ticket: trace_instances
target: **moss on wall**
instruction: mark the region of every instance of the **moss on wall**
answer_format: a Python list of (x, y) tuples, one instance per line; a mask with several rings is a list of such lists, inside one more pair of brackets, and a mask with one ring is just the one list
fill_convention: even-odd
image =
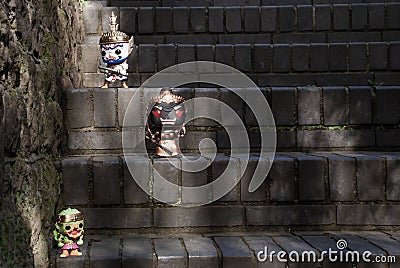
[(79, 1), (71, 0), (10, 0), (0, 2), (0, 156), (0, 208), (0, 267), (47, 267), (52, 265), (50, 256), (52, 241), (51, 233), (53, 228), (61, 180), (56, 164), (61, 153), (61, 143), (63, 132), (63, 118), (61, 106), (62, 88), (73, 87), (81, 84), (77, 66), (79, 61), (77, 49), (82, 37), (81, 9)]

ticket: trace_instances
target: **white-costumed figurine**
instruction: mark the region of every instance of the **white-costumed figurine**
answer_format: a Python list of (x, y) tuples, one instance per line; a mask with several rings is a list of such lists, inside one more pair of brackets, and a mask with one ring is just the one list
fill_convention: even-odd
[(102, 60), (107, 66), (99, 66), (100, 71), (106, 75), (104, 84), (101, 88), (108, 88), (110, 83), (114, 83), (117, 79), (121, 81), (121, 87), (126, 88), (128, 87), (127, 83), (128, 75), (128, 67), (127, 60), (129, 55), (132, 51), (133, 47), (133, 37), (129, 38), (129, 36), (122, 32), (118, 31), (117, 16), (116, 17), (112, 11), (112, 15), (110, 17), (110, 32), (104, 33), (100, 39), (100, 44)]

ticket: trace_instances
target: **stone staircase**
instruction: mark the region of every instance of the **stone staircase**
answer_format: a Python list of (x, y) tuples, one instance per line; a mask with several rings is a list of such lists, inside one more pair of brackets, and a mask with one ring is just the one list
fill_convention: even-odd
[[(82, 87), (65, 91), (65, 121), (68, 137), (62, 164), (63, 176), (62, 205), (79, 208), (85, 215), (86, 238), (85, 253), (81, 258), (57, 259), (57, 267), (212, 267), (351, 267), (355, 262), (345, 263), (319, 262), (260, 263), (256, 254), (266, 246), (277, 251), (313, 251), (320, 256), (322, 251), (329, 248), (336, 250), (336, 242), (344, 238), (348, 243), (347, 250), (364, 251), (369, 250), (375, 255), (394, 255), (400, 261), (398, 226), (400, 222), (400, 127), (400, 3), (395, 1), (339, 1), (308, 0), (286, 1), (258, 0), (214, 1), (198, 0), (112, 1), (89, 1), (84, 11), (86, 37), (82, 46)], [(250, 77), (260, 88), (271, 108), (276, 123), (277, 151), (270, 173), (257, 191), (250, 193), (248, 187), (257, 163), (269, 160), (260, 156), (260, 129), (250, 108), (231, 91), (204, 83), (195, 83), (173, 90), (187, 100), (202, 97), (214, 98), (225, 103), (235, 110), (245, 125), (251, 149), (248, 167), (241, 167), (242, 158), (234, 158), (235, 167), (229, 170), (230, 176), (241, 180), (226, 196), (205, 206), (186, 208), (164, 204), (149, 196), (136, 184), (128, 170), (127, 162), (141, 170), (149, 182), (147, 191), (154, 192), (159, 186), (154, 182), (155, 171), (179, 186), (198, 186), (214, 181), (225, 169), (229, 160), (230, 143), (226, 131), (214, 121), (198, 118), (187, 124), (188, 133), (180, 142), (180, 148), (187, 155), (209, 166), (196, 174), (183, 171), (160, 158), (144, 157), (143, 152), (127, 157), (123, 155), (122, 138), (124, 116), (132, 96), (140, 96), (134, 99), (136, 119), (128, 128), (140, 129), (144, 124), (150, 89), (138, 88), (151, 75), (172, 65), (195, 60), (217, 61), (237, 68)], [(129, 88), (100, 89), (105, 77), (96, 70), (100, 62), (98, 43), (101, 33), (108, 30), (108, 22), (112, 11), (118, 16), (121, 30), (135, 36), (135, 48), (129, 59)], [(199, 142), (206, 138), (211, 139), (218, 149), (214, 160), (199, 155)], [(220, 107), (195, 107), (188, 113), (207, 112), (223, 119)], [(181, 190), (168, 196), (170, 204), (184, 204), (187, 199)], [(360, 263), (356, 267), (397, 267), (392, 263)], [(253, 88), (237, 88), (244, 95), (253, 94)], [(186, 165), (184, 158), (173, 160), (178, 168)]]

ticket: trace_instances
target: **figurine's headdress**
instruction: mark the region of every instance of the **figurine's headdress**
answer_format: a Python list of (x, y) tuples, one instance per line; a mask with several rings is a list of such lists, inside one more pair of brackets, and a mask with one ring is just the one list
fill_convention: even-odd
[(83, 216), (81, 212), (77, 212), (77, 213), (65, 215), (58, 215), (57, 220), (58, 223), (74, 222), (83, 220)]
[(179, 103), (184, 102), (184, 98), (180, 96), (174, 95), (171, 89), (172, 88), (163, 88), (160, 93), (160, 95), (154, 97), (150, 100), (150, 104), (155, 103), (168, 103), (166, 104), (173, 103)]
[(100, 45), (106, 44), (119, 43), (129, 43), (130, 39), (128, 35), (123, 32), (119, 31), (118, 32), (118, 28), (119, 24), (117, 24), (117, 15), (116, 17), (112, 11), (112, 15), (109, 17), (110, 21), (110, 31), (106, 33), (103, 33), (102, 37), (100, 39)]

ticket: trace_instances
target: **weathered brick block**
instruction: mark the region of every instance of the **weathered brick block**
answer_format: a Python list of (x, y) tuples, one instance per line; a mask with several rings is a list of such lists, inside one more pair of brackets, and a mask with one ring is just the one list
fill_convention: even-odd
[[(213, 192), (212, 195), (214, 200), (223, 201), (238, 201), (238, 193), (240, 185), (239, 186), (240, 174), (240, 163), (239, 159), (237, 159), (230, 157), (218, 155), (215, 159), (211, 167), (211, 180), (210, 182), (220, 178), (223, 174), (224, 178), (229, 178), (229, 186), (227, 183), (226, 188), (232, 189), (226, 195), (220, 196), (218, 192)], [(230, 166), (227, 164), (230, 163)], [(234, 183), (237, 182), (237, 184)]]
[[(147, 203), (149, 200), (148, 194), (138, 185), (136, 181), (139, 180), (145, 185), (148, 192), (150, 192), (150, 164), (148, 159), (144, 157), (134, 156), (126, 156), (123, 160), (123, 171), (124, 193), (124, 204), (136, 204)], [(133, 170), (134, 178), (129, 169)]]
[(153, 176), (154, 180), (153, 185), (153, 190), (154, 198), (160, 197), (164, 200), (158, 200), (161, 201), (166, 202), (170, 204), (176, 203), (180, 197), (180, 192), (176, 189), (173, 191), (167, 191), (163, 184), (162, 179), (163, 178), (176, 185), (179, 185), (181, 180), (181, 172), (180, 168), (181, 166), (181, 162), (179, 159), (153, 158)]
[(400, 27), (400, 17), (397, 15), (400, 14), (400, 4), (398, 3), (387, 3), (386, 5), (386, 9), (387, 15), (386, 13), (387, 27), (390, 29), (399, 29)]
[[(142, 111), (143, 107), (142, 106), (143, 104), (141, 100), (141, 91), (137, 88), (118, 88), (118, 116), (119, 126), (129, 127), (134, 126), (144, 126)], [(129, 103), (130, 104), (129, 109), (129, 114), (125, 114), (127, 111)]]
[(313, 29), (313, 7), (309, 5), (305, 6), (299, 5), (301, 6), (297, 6), (297, 27), (299, 31), (312, 31)]
[(270, 184), (271, 184), (270, 191), (270, 201), (294, 201), (295, 197), (295, 166), (294, 159), (286, 156), (280, 155), (276, 155), (269, 174)]
[(296, 131), (283, 130), (277, 132), (277, 147), (280, 148), (284, 148), (288, 149), (291, 148), (296, 147)]
[(191, 23), (191, 31), (197, 33), (202, 32), (206, 32), (206, 8), (202, 7), (193, 7), (189, 9), (191, 10), (190, 11), (191, 17), (190, 15)]
[(297, 72), (301, 72), (308, 71), (309, 69), (309, 58), (310, 54), (309, 49), (309, 45), (305, 44), (293, 44), (292, 47), (292, 66), (293, 70)]
[(136, 31), (136, 22), (137, 8), (127, 7), (121, 7), (120, 10), (120, 25), (119, 29), (124, 32), (131, 34), (134, 34)]
[(151, 227), (151, 221), (152, 215), (151, 208), (82, 208), (81, 211), (85, 218), (85, 227), (90, 228), (98, 229), (111, 228), (119, 229), (140, 228)]
[(214, 239), (216, 243), (221, 251), (222, 255), (223, 267), (249, 267), (252, 265), (251, 258), (252, 255), (251, 252), (244, 242), (242, 241), (240, 237), (215, 237)]
[(235, 45), (234, 48), (234, 53), (235, 67), (239, 70), (243, 72), (251, 72), (251, 45)]
[[(271, 237), (251, 236), (245, 236), (244, 239), (247, 244), (251, 250), (255, 252), (256, 254), (261, 251), (264, 251), (266, 246), (267, 247), (269, 252), (273, 251), (277, 252), (281, 250), (281, 247), (280, 247), (273, 241)], [(277, 257), (278, 256), (272, 256), (272, 260), (270, 257), (267, 261), (268, 265), (270, 265), (270, 267), (279, 268), (284, 268), (285, 264), (284, 263), (280, 263)]]
[(319, 88), (315, 87), (299, 87), (297, 93), (298, 91), (298, 125), (316, 125), (320, 124), (320, 117), (321, 117), (320, 113), (321, 93)]
[(208, 10), (208, 26), (209, 32), (214, 33), (222, 33), (224, 30), (224, 9), (221, 7), (210, 7)]
[(90, 127), (91, 125), (92, 116), (91, 107), (90, 94), (89, 90), (85, 89), (71, 89), (66, 91), (67, 97), (67, 109), (69, 128), (79, 128)]
[[(212, 144), (217, 144), (217, 137), (216, 132), (191, 131), (186, 133), (184, 137), (180, 139), (179, 144), (181, 150), (185, 150), (198, 151), (200, 146), (201, 146), (202, 150), (207, 151), (214, 150), (215, 146), (215, 145)], [(206, 142), (201, 142), (202, 140), (206, 140)], [(207, 141), (207, 140), (211, 140), (212, 141)]]
[(400, 61), (398, 60), (400, 53), (400, 42), (391, 42), (389, 48), (389, 68), (392, 70), (400, 70)]
[(338, 205), (337, 210), (337, 224), (342, 225), (378, 225), (385, 226), (394, 225), (398, 224), (399, 220), (400, 210), (400, 206), (396, 205), (383, 205), (363, 204), (358, 205)]
[(160, 44), (157, 46), (158, 56), (158, 70), (160, 71), (175, 64), (175, 63), (176, 56), (175, 45), (171, 44)]
[(273, 52), (273, 71), (275, 72), (282, 73), (289, 72), (290, 70), (291, 63), (290, 62), (290, 54), (291, 50), (290, 45), (280, 44), (276, 44), (278, 45), (274, 45)]
[(300, 154), (296, 156), (298, 161), (299, 171), (299, 200), (325, 200), (325, 187), (324, 183), (325, 179), (324, 168), (325, 162), (323, 158)]
[(139, 33), (145, 33), (149, 34), (150, 33), (154, 33), (154, 18), (155, 12), (154, 8), (150, 7), (140, 7), (138, 10), (138, 16), (137, 14), (138, 24), (138, 29)]
[(372, 29), (384, 29), (385, 25), (385, 7), (383, 3), (371, 3), (373, 4), (369, 4), (369, 27)]
[(173, 9), (173, 24), (174, 32), (177, 33), (188, 33), (189, 29), (189, 8), (185, 7), (177, 7)]
[(387, 61), (388, 57), (387, 52), (387, 44), (385, 43), (384, 43), (373, 42), (369, 43), (369, 61), (370, 69), (373, 70), (385, 70), (387, 67)]
[(367, 58), (367, 50), (366, 43), (353, 43), (349, 45), (349, 70), (352, 71), (359, 71), (366, 70)]
[(241, 11), (240, 7), (228, 7), (225, 9), (226, 23), (226, 28), (227, 32), (233, 33), (234, 32), (240, 32), (242, 31), (241, 18)]
[[(249, 192), (249, 185), (250, 183), (253, 178), (254, 172), (259, 162), (264, 165), (268, 165), (268, 160), (263, 158), (261, 158), (258, 156), (251, 155), (248, 160), (246, 169), (240, 181), (241, 187), (240, 192), (241, 190), (241, 194), (240, 196), (242, 201), (265, 201), (266, 197), (266, 181), (263, 182), (257, 190), (253, 192)], [(240, 161), (245, 161), (241, 159), (240, 157)]]
[(247, 225), (327, 225), (335, 223), (335, 206), (329, 205), (294, 205), (292, 206), (285, 205), (281, 206), (246, 206), (246, 213)]
[(331, 7), (328, 5), (316, 5), (315, 8), (315, 29), (319, 31), (328, 30), (330, 30), (331, 26)]
[[(247, 101), (248, 100), (250, 100), (254, 98), (258, 98), (260, 92), (265, 99), (270, 105), (271, 101), (271, 92), (270, 88), (265, 88), (261, 87), (263, 88), (250, 88), (244, 89)], [(245, 122), (246, 126), (255, 126), (259, 125), (254, 115), (249, 106), (244, 103), (245, 107)]]
[(81, 45), (82, 68), (82, 72), (95, 73), (96, 73), (99, 65), (99, 56), (100, 54), (98, 45), (91, 45), (84, 44), (86, 45)]
[(98, 240), (93, 241), (90, 252), (90, 266), (95, 267), (103, 268), (110, 267), (115, 267), (120, 266), (120, 254), (119, 250), (120, 246), (120, 238), (105, 238), (105, 237)]
[[(177, 56), (178, 63), (181, 63), (193, 61), (195, 60), (195, 49), (194, 45), (178, 45), (177, 50), (178, 58)], [(179, 66), (178, 69), (179, 71), (184, 72), (193, 72), (193, 68), (191, 67)]]
[(275, 32), (277, 28), (277, 7), (271, 6), (265, 6), (261, 7), (261, 31), (266, 32)]
[(400, 87), (377, 87), (376, 92), (376, 124), (399, 124), (400, 106)]
[(85, 32), (87, 34), (96, 34), (98, 33), (99, 19), (99, 12), (98, 7), (87, 7), (83, 9), (83, 20)]
[[(317, 250), (312, 247), (299, 237), (293, 236), (287, 236), (284, 235), (280, 236), (274, 237), (275, 242), (279, 245), (287, 252), (297, 252), (301, 254), (306, 251), (309, 252), (313, 252), (316, 254), (318, 254)], [(305, 261), (301, 264), (307, 265), (306, 266), (315, 268), (319, 266), (314, 263)]]
[(253, 71), (257, 73), (263, 73), (270, 72), (271, 68), (271, 46), (269, 45), (255, 44), (253, 47), (253, 51), (254, 57), (252, 67), (253, 65)]
[(333, 26), (334, 30), (345, 30), (349, 29), (349, 5), (346, 5), (341, 4), (337, 5), (333, 5)]
[(89, 176), (88, 165), (89, 157), (73, 157), (62, 160), (62, 169), (63, 191), (63, 197), (64, 205), (86, 205), (88, 201), (88, 180)]
[(386, 156), (387, 166), (387, 171), (386, 190), (387, 200), (393, 201), (397, 201), (400, 200), (400, 157), (398, 153), (396, 153), (396, 154), (388, 156)]
[(196, 100), (196, 98), (202, 98), (200, 97), (218, 99), (220, 94), (218, 89), (214, 88), (196, 88), (194, 93), (195, 97), (194, 102), (194, 113), (195, 117), (203, 116), (205, 118), (198, 118), (194, 119), (194, 126), (216, 126), (217, 123), (207, 118), (212, 118), (216, 117), (219, 122), (221, 117), (220, 114), (220, 110), (219, 105), (215, 106), (214, 104), (210, 102), (209, 105), (205, 105), (204, 101)]
[(388, 129), (386, 130), (377, 130), (376, 133), (376, 142), (377, 146), (392, 147), (396, 147), (400, 145), (399, 132), (400, 132), (399, 129)]
[(188, 256), (188, 263), (189, 267), (218, 267), (218, 254), (217, 250), (214, 245), (212, 240), (210, 238), (202, 237), (188, 237), (183, 239)]
[(328, 148), (355, 147), (370, 147), (375, 145), (375, 136), (374, 131), (370, 130), (310, 130), (312, 131), (304, 130), (297, 130), (297, 146), (301, 148)]
[(172, 28), (172, 9), (168, 7), (157, 7), (155, 10), (156, 27), (156, 31), (159, 33), (167, 33), (171, 32)]
[(277, 125), (294, 125), (296, 116), (297, 116), (296, 112), (295, 101), (295, 95), (296, 89), (291, 87), (287, 88), (271, 88), (271, 108)]
[(355, 30), (362, 30), (366, 28), (368, 23), (368, 8), (367, 4), (352, 4), (351, 7), (352, 13), (351, 11), (352, 17), (352, 29)]
[(328, 45), (326, 44), (312, 44), (310, 45), (311, 65), (311, 71), (315, 72), (326, 71), (328, 70), (328, 61), (329, 57), (328, 52)]
[(98, 205), (114, 205), (119, 204), (120, 200), (120, 189), (119, 166), (119, 162), (117, 157), (93, 157), (93, 173), (94, 195), (94, 202)]
[[(212, 45), (197, 45), (197, 60), (200, 61), (213, 61), (214, 59), (214, 49)], [(205, 70), (200, 68), (199, 71), (200, 72), (211, 71), (209, 70)]]
[[(239, 88), (240, 89), (222, 89), (221, 87), (220, 91), (220, 95), (221, 101), (227, 105), (233, 110), (235, 114), (239, 116), (239, 117), (242, 123), (243, 122), (244, 116), (244, 108), (243, 104), (242, 99), (238, 94), (242, 95), (243, 97), (243, 89)], [(237, 126), (236, 121), (232, 119), (232, 114), (228, 108), (222, 108), (221, 106), (221, 124), (224, 126)]]
[(328, 126), (335, 125), (343, 125), (348, 124), (348, 107), (346, 102), (347, 96), (345, 87), (322, 87), (323, 97), (323, 111), (324, 125)]
[(93, 91), (94, 113), (94, 123), (95, 127), (115, 127), (115, 93), (114, 89), (109, 88), (107, 89), (96, 89)]
[(244, 28), (245, 32), (259, 32), (260, 28), (260, 15), (259, 8), (257, 7), (244, 7)]
[[(187, 187), (195, 187), (205, 185), (208, 183), (208, 179), (207, 174), (208, 170), (208, 166), (211, 161), (203, 157), (193, 156), (187, 156), (187, 158), (182, 158), (182, 186)], [(212, 191), (200, 192), (194, 192), (190, 190), (182, 189), (182, 203), (185, 204), (207, 203), (210, 199), (208, 194)]]
[[(233, 47), (232, 45), (224, 44), (220, 44), (222, 45), (217, 45), (215, 48), (215, 62), (216, 62), (224, 64), (231, 66), (233, 66)], [(216, 70), (217, 73), (225, 71), (225, 69), (218, 66), (215, 66)]]
[(155, 45), (150, 44), (148, 45), (139, 45), (139, 72), (155, 72), (155, 67), (156, 63), (155, 58), (155, 49), (156, 49)]
[(179, 227), (212, 226), (239, 226), (243, 225), (243, 218), (244, 208), (241, 206), (201, 206), (203, 207), (183, 208), (154, 208), (154, 227)]
[(121, 138), (121, 132), (68, 132), (68, 148), (72, 150), (86, 150), (84, 149), (93, 150), (100, 150), (102, 149), (107, 150), (122, 149)]
[(278, 20), (279, 30), (282, 32), (287, 32), (292, 31), (294, 30), (295, 22), (295, 11), (293, 7), (294, 6), (279, 6), (278, 9)]
[(353, 87), (349, 87), (349, 98), (350, 120), (350, 124), (371, 124), (372, 113), (371, 109), (372, 101), (372, 91), (370, 87), (361, 87), (355, 86)]
[(158, 259), (157, 265), (160, 267), (180, 267), (184, 266), (188, 261), (186, 258), (186, 253), (179, 239), (177, 238), (158, 238), (154, 240), (154, 247), (156, 255)]
[(129, 237), (123, 239), (122, 258), (122, 268), (137, 267), (146, 267), (148, 268), (153, 267), (153, 250), (151, 241), (147, 238), (135, 238)]
[(138, 48), (136, 45), (134, 45), (131, 53), (128, 58), (127, 62), (129, 66), (128, 67), (128, 74), (129, 72), (128, 81), (128, 86), (131, 87), (132, 87), (131, 83), (132, 77), (134, 80), (134, 78), (136, 74), (131, 74), (133, 73), (137, 73), (138, 67)]
[(329, 61), (330, 71), (346, 71), (347, 69), (347, 44), (341, 43), (338, 43), (334, 44), (329, 44)]

